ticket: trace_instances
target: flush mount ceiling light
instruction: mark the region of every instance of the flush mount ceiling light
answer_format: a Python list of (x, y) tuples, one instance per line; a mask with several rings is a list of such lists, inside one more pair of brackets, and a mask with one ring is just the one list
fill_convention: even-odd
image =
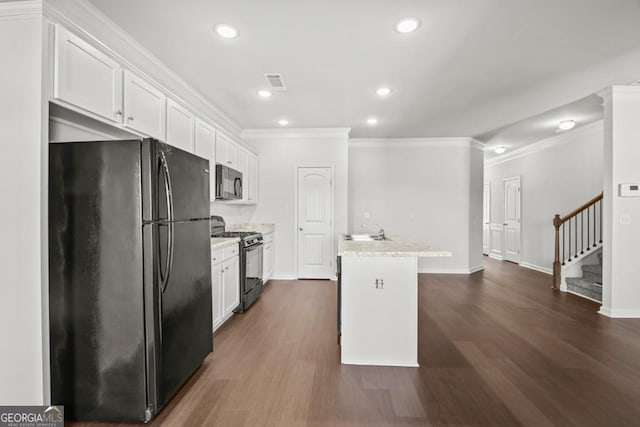
[(270, 91), (266, 90), (260, 90), (256, 93), (261, 97), (263, 98), (267, 98), (271, 97), (272, 93)]
[(379, 96), (384, 97), (390, 95), (392, 91), (390, 88), (386, 87), (381, 87), (376, 90), (376, 94)]
[(504, 154), (502, 153), (506, 152), (506, 147), (502, 146), (498, 146), (500, 147), (496, 147), (494, 150), (496, 154)]
[(402, 33), (410, 33), (415, 31), (421, 26), (421, 22), (418, 18), (412, 17), (406, 17), (397, 21), (394, 28), (397, 32)]
[(277, 121), (280, 126), (287, 126), (289, 123), (290, 122), (286, 119), (281, 119)]
[(375, 126), (378, 122), (378, 119), (374, 117), (372, 117), (367, 119), (367, 123), (371, 126)]
[(217, 24), (214, 28), (217, 34), (222, 37), (225, 38), (230, 39), (235, 38), (237, 37), (239, 33), (237, 29), (233, 26), (229, 24)]
[(565, 121), (561, 121), (558, 125), (558, 129), (559, 129), (564, 131), (569, 130), (576, 126), (574, 125), (576, 124), (574, 120), (563, 120)]

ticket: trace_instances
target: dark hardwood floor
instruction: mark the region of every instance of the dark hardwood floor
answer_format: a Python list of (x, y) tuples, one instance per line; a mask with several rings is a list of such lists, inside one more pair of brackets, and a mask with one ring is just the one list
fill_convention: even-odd
[(364, 367), (340, 365), (335, 333), (335, 281), (271, 281), (261, 298), (249, 311), (234, 318), (218, 332), (214, 340), (215, 351), (151, 426), (538, 426), (631, 426), (640, 424), (640, 320), (610, 319), (597, 314), (598, 305), (569, 294), (552, 292), (549, 275), (485, 258), (486, 271), (468, 275), (419, 275), (419, 368)]

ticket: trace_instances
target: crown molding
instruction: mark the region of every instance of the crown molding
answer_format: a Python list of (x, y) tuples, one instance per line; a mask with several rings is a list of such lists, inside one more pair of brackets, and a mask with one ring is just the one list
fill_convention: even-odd
[[(98, 9), (86, 0), (75, 0), (74, 4), (78, 7), (73, 10), (74, 18), (70, 18), (65, 11), (63, 5), (51, 0), (47, 0), (43, 3), (44, 15), (55, 23), (59, 23), (91, 43), (94, 44), (118, 62), (125, 68), (129, 69), (157, 86), (166, 94), (198, 115), (208, 123), (217, 129), (231, 135), (238, 136), (241, 131), (240, 126), (217, 106), (207, 99), (187, 82)], [(169, 89), (164, 82), (152, 77), (139, 67), (135, 65), (103, 42), (92, 35), (83, 24), (75, 20), (84, 20), (88, 18), (95, 21), (129, 48), (133, 58), (138, 58), (140, 63), (147, 63), (160, 72), (183, 93), (201, 104), (206, 109), (198, 108), (174, 90)]]
[(304, 128), (278, 129), (269, 128), (265, 129), (246, 129), (241, 132), (241, 140), (274, 139), (343, 139), (347, 140), (351, 129), (349, 128)]
[(11, 19), (37, 16), (42, 16), (43, 10), (43, 4), (41, 0), (31, 0), (27, 1), (19, 1), (0, 3), (0, 19)]
[(484, 150), (485, 144), (473, 138), (467, 137), (443, 137), (441, 138), (433, 137), (427, 138), (353, 138), (349, 140), (349, 148), (371, 148), (380, 147), (409, 148), (432, 147), (445, 147), (449, 148), (458, 147), (467, 147), (480, 150)]
[(485, 162), (485, 166), (492, 166), (510, 161), (548, 149), (557, 147), (561, 145), (573, 142), (581, 137), (604, 131), (603, 119), (597, 121), (581, 127), (541, 140)]

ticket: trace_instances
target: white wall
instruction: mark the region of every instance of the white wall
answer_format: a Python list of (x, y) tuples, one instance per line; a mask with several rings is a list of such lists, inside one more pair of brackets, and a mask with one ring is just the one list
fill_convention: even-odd
[(334, 235), (334, 247), (337, 242), (337, 236), (347, 231), (347, 184), (348, 152), (347, 145), (348, 135), (345, 130), (296, 130), (292, 129), (284, 131), (270, 131), (252, 130), (243, 132), (242, 138), (259, 156), (259, 202), (252, 217), (249, 222), (264, 223), (275, 223), (276, 229), (274, 238), (277, 243), (275, 259), (274, 278), (296, 278), (297, 272), (295, 247), (297, 234), (295, 230), (296, 218), (295, 194), (297, 174), (295, 166), (334, 166), (334, 210), (335, 216)]
[[(375, 224), (380, 224), (391, 239), (395, 236), (421, 241), (434, 247), (451, 251), (454, 255), (449, 258), (425, 258), (419, 260), (419, 272), (432, 272), (466, 273), (482, 268), (482, 179), (483, 159), (482, 154), (469, 139), (431, 139), (379, 140), (351, 139), (349, 146), (349, 232), (375, 231)], [(365, 216), (366, 212), (371, 216), (368, 220)]]
[(0, 68), (0, 157), (3, 161), (0, 171), (0, 191), (4, 205), (0, 212), (0, 235), (3, 243), (0, 247), (0, 270), (2, 274), (0, 285), (0, 405), (39, 405), (48, 400), (48, 337), (46, 280), (47, 276), (46, 249), (46, 183), (45, 179), (47, 152), (43, 134), (46, 128), (43, 118), (42, 64), (43, 22), (39, 5), (25, 2), (22, 7), (4, 3), (0, 9), (0, 56), (4, 59)]
[(554, 229), (552, 221), (555, 214), (565, 215), (601, 192), (603, 187), (602, 177), (603, 127), (602, 121), (561, 134), (534, 144), (516, 152), (508, 154), (485, 165), (485, 182), (491, 182), (491, 223), (501, 225), (504, 221), (504, 208), (503, 187), (504, 179), (515, 176), (521, 176), (521, 207), (522, 211), (521, 228), (521, 264), (551, 272), (554, 254)]
[[(611, 317), (640, 317), (640, 266), (638, 245), (640, 241), (640, 197), (620, 197), (618, 188), (620, 183), (640, 183), (640, 91), (640, 87), (627, 87), (615, 86), (605, 97), (604, 167), (603, 252), (603, 303), (600, 312)], [(623, 221), (623, 217), (628, 217), (628, 221)]]

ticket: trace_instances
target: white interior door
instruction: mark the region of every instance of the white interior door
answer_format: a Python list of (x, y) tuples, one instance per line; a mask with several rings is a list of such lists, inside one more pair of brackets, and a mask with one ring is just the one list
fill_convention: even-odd
[(490, 226), (491, 217), (490, 213), (491, 199), (490, 183), (485, 183), (483, 190), (483, 254), (488, 255), (490, 252), (490, 233), (491, 235)]
[(332, 223), (332, 190), (331, 167), (299, 167), (297, 173), (297, 228), (298, 238), (297, 242), (298, 278), (305, 278), (327, 279), (331, 277), (331, 269), (333, 252), (331, 235)]
[(521, 186), (520, 177), (519, 176), (504, 180), (504, 203), (505, 207), (504, 222), (504, 242), (503, 259), (517, 263), (520, 262), (521, 234)]

